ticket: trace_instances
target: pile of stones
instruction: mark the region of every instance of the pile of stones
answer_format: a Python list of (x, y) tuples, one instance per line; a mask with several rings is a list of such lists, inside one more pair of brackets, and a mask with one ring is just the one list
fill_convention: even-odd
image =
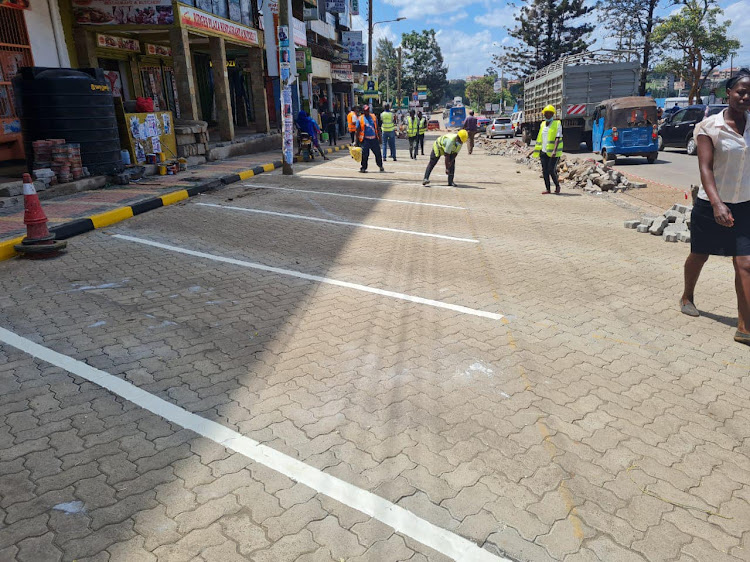
[(639, 219), (625, 221), (624, 228), (633, 229), (640, 233), (647, 233), (657, 236), (661, 236), (664, 241), (669, 242), (690, 242), (691, 239), (690, 234), (691, 207), (685, 205), (675, 204), (661, 216), (644, 216)]
[(208, 123), (204, 121), (192, 120), (179, 120), (175, 122), (174, 130), (176, 135), (177, 153), (177, 157), (190, 157), (203, 156), (207, 153), (209, 140), (208, 131)]

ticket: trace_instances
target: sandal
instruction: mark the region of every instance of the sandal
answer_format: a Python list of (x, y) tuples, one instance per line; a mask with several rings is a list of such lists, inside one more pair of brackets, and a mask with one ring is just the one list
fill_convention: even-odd
[(689, 301), (683, 304), (680, 300), (681, 306), (681, 311), (682, 313), (692, 317), (699, 317), (700, 313), (696, 307), (693, 303)]
[(734, 341), (750, 346), (750, 333), (745, 333), (738, 330), (737, 330), (734, 336)]

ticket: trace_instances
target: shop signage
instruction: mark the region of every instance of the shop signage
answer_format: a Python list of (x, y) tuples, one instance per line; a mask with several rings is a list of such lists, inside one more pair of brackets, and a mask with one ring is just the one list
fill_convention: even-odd
[(303, 21), (310, 21), (319, 20), (318, 7), (310, 8), (305, 7), (303, 10)]
[(213, 15), (184, 5), (179, 5), (180, 25), (185, 27), (211, 35), (218, 36), (237, 42), (253, 45), (259, 45), (259, 39), (258, 32), (254, 29)]
[(428, 88), (427, 87), (426, 85), (418, 85), (417, 87), (417, 91), (420, 92), (426, 92)]
[(174, 14), (171, 0), (72, 0), (73, 16), (76, 23), (81, 24), (110, 25), (170, 25), (174, 23)]
[(325, 22), (329, 25), (335, 27), (336, 25), (336, 20), (335, 16), (331, 13), (326, 12), (325, 15)]
[(271, 14), (278, 15), (279, 13), (279, 1), (277, 0), (268, 0), (268, 7)]
[(97, 46), (105, 48), (123, 50), (135, 52), (140, 52), (140, 46), (139, 41), (131, 38), (102, 34), (96, 34), (97, 42)]
[(345, 51), (347, 52), (349, 61), (355, 61), (360, 62), (364, 61), (365, 57), (364, 53), (363, 32), (361, 31), (356, 31), (342, 32), (342, 41)]
[(172, 52), (171, 48), (166, 46), (146, 43), (145, 46), (147, 55), (166, 57), (172, 57)]
[(29, 9), (29, 0), (0, 0), (0, 6), (5, 7), (21, 9)]
[(359, 0), (351, 0), (351, 15), (359, 15)]
[(299, 72), (312, 73), (312, 54), (310, 48), (298, 48), (295, 53), (296, 57), (296, 67)]
[(346, 13), (346, 8), (347, 0), (326, 0), (326, 11), (333, 13)]
[(353, 82), (353, 78), (352, 65), (348, 63), (333, 63), (331, 66), (331, 76), (333, 80), (344, 82)]
[(304, 22), (292, 17), (293, 21), (294, 41), (295, 45), (306, 47), (307, 46), (306, 33), (306, 27)]
[(419, 93), (418, 94), (418, 100), (422, 101), (427, 99), (427, 93), (425, 92), (421, 92)]

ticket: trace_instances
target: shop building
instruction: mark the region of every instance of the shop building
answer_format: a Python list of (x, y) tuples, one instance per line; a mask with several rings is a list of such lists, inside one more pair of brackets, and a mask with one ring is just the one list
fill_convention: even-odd
[(171, 111), (178, 119), (208, 121), (212, 140), (233, 140), (238, 130), (244, 133), (269, 132), (263, 65), (263, 33), (257, 29), (258, 15), (251, 0), (197, 0), (178, 3), (162, 0), (59, 0), (62, 23), (71, 62), (74, 67), (99, 67), (104, 69), (114, 95), (121, 98), (127, 110), (133, 111), (137, 98), (152, 98), (155, 111)]

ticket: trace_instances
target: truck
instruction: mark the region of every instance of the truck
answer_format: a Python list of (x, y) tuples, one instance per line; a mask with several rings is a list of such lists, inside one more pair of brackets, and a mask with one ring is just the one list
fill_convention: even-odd
[(563, 150), (576, 152), (584, 141), (590, 151), (592, 147), (592, 132), (593, 114), (597, 106), (604, 100), (637, 95), (641, 64), (636, 60), (622, 60), (628, 56), (620, 51), (605, 51), (601, 50), (567, 56), (539, 70), (524, 80), (524, 107), (521, 133), (524, 143), (529, 144), (537, 138), (543, 116), (542, 109), (549, 104), (556, 108), (556, 118), (563, 122)]

